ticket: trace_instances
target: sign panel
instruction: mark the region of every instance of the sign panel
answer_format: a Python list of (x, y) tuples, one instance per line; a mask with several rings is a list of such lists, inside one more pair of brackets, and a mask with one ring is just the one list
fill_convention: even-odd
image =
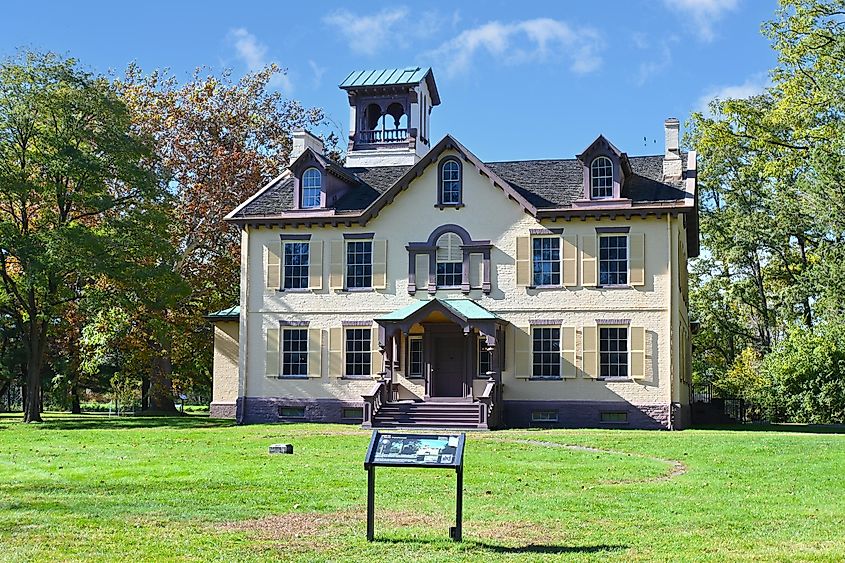
[(462, 467), (465, 434), (421, 434), (399, 433), (383, 433), (379, 431), (374, 431), (365, 462), (365, 468), (372, 466), (442, 467), (447, 468), (455, 468)]

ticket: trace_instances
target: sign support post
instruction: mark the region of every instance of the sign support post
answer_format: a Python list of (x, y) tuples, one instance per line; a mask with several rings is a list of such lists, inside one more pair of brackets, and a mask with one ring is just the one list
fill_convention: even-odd
[(363, 467), (367, 470), (367, 541), (374, 541), (375, 483), (375, 470), (376, 466), (391, 467), (415, 467), (456, 469), (456, 487), (455, 526), (449, 528), (449, 537), (456, 542), (462, 542), (463, 476), (463, 457), (465, 434), (454, 435), (432, 434), (383, 434), (377, 430), (373, 432)]

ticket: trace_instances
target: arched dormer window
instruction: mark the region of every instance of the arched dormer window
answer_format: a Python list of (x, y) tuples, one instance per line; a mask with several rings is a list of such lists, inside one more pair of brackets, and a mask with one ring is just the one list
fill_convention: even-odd
[(438, 206), (447, 206), (458, 207), (463, 205), (462, 196), (462, 167), (460, 161), (455, 158), (447, 158), (441, 161), (439, 168), (439, 183)]
[(436, 255), (436, 287), (441, 288), (460, 287), (462, 283), (463, 250), (461, 249), (462, 241), (459, 235), (453, 232), (446, 232), (437, 239), (435, 257)]
[(591, 188), (590, 195), (591, 199), (600, 199), (613, 197), (613, 163), (607, 156), (598, 156), (592, 162), (590, 168), (590, 184)]
[(300, 208), (307, 209), (320, 207), (321, 203), (322, 183), (322, 176), (320, 171), (313, 167), (306, 169), (302, 176), (301, 183), (301, 203)]

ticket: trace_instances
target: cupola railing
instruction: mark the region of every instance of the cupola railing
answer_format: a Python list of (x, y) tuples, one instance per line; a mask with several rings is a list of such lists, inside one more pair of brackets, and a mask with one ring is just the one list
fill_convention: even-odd
[(408, 132), (408, 128), (399, 128), (395, 129), (363, 130), (357, 132), (357, 141), (362, 144), (378, 144), (399, 143), (407, 140)]

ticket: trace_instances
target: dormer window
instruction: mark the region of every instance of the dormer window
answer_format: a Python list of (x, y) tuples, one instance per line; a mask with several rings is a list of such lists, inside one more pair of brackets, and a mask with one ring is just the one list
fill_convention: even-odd
[(321, 206), (322, 182), (322, 176), (320, 171), (313, 167), (306, 169), (302, 176), (301, 185), (301, 209), (317, 208)]
[(461, 164), (456, 158), (447, 158), (440, 162), (439, 179), (439, 206), (462, 206), (462, 169)]
[(613, 163), (608, 157), (600, 156), (593, 160), (590, 167), (591, 199), (600, 199), (613, 197)]

